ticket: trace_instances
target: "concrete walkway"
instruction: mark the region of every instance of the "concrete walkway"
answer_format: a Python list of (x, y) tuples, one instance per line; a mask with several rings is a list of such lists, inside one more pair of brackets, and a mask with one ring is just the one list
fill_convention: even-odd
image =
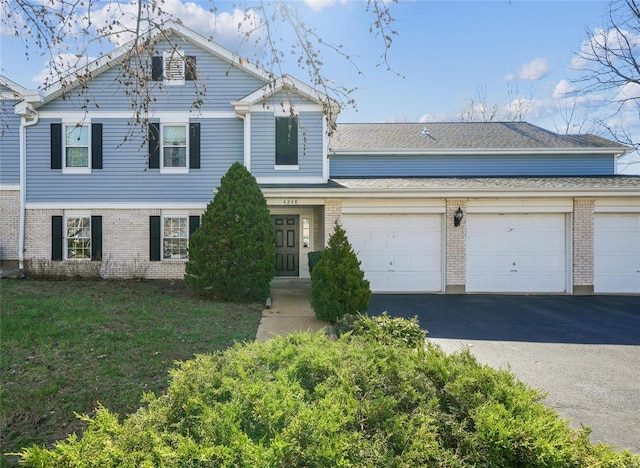
[(271, 307), (264, 310), (258, 329), (256, 339), (263, 342), (278, 335), (285, 335), (298, 331), (319, 331), (330, 325), (315, 318), (315, 314), (310, 305), (310, 280), (274, 279), (271, 285)]

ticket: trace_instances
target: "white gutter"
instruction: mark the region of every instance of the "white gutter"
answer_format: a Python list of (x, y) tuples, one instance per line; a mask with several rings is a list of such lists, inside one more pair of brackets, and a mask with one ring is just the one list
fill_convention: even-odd
[[(37, 124), (39, 120), (39, 116), (30, 103), (23, 107), (25, 113), (21, 114), (20, 137), (20, 201), (19, 224), (19, 249), (18, 253), (19, 267), (19, 271), (24, 271), (25, 226), (26, 208), (26, 128)], [(30, 115), (32, 120), (27, 120)]]
[(631, 148), (606, 148), (598, 147), (596, 148), (476, 148), (435, 148), (413, 149), (395, 149), (391, 148), (387, 149), (363, 150), (332, 150), (331, 156), (371, 156), (375, 157), (394, 156), (449, 155), (519, 155), (542, 154), (574, 154), (578, 155), (593, 154), (611, 154), (616, 157), (621, 156), (631, 151)]
[[(243, 120), (243, 143), (244, 147), (243, 156), (243, 162), (246, 169), (251, 173), (251, 134), (250, 136), (251, 128), (251, 114), (249, 113), (247, 108), (238, 106), (239, 108), (235, 110), (235, 115), (239, 118)], [(232, 103), (236, 108), (235, 103)]]

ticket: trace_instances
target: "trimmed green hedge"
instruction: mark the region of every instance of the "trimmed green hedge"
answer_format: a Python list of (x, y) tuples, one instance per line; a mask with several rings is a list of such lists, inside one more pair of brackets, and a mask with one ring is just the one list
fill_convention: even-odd
[(105, 408), (99, 408), (82, 437), (72, 437), (49, 450), (35, 447), (23, 450), (22, 461), (29, 466), (139, 467), (143, 466), (296, 467), (405, 467), (428, 466), (465, 467), (577, 467), (594, 466), (621, 467), (640, 466), (640, 457), (589, 443), (587, 429), (573, 432), (554, 410), (541, 404), (542, 394), (516, 381), (512, 375), (480, 364), (466, 351), (448, 356), (436, 347), (403, 339), (405, 332), (388, 334), (383, 331), (397, 326), (364, 318), (364, 322), (335, 342), (320, 334), (295, 334), (287, 337), (241, 345), (218, 354), (197, 356), (171, 372), (171, 383), (166, 395), (147, 395), (145, 406), (122, 422)]

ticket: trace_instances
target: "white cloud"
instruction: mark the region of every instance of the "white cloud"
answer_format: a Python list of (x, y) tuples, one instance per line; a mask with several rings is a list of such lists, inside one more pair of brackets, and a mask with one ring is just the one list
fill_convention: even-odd
[(349, 0), (339, 0), (339, 2), (335, 0), (304, 0), (304, 3), (310, 8), (315, 11), (319, 11), (325, 8), (325, 7), (329, 7), (333, 6), (337, 3), (343, 4), (347, 4)]
[(304, 3), (308, 6), (313, 10), (315, 11), (319, 11), (324, 8), (326, 7), (333, 6), (336, 2), (336, 0), (304, 0)]
[(576, 92), (577, 88), (571, 83), (565, 79), (561, 79), (555, 87), (553, 93), (553, 97), (558, 99), (565, 98), (570, 95)]
[(619, 102), (623, 101), (636, 100), (640, 99), (640, 84), (633, 82), (629, 82), (620, 87), (614, 98), (614, 100)]
[(459, 115), (455, 115), (451, 113), (442, 113), (436, 114), (426, 113), (419, 117), (418, 121), (419, 123), (438, 122), (442, 122), (455, 121), (459, 120)]
[(586, 69), (597, 57), (593, 54), (602, 55), (606, 49), (615, 53), (622, 51), (629, 51), (640, 52), (640, 35), (628, 30), (620, 29), (611, 29), (607, 30), (600, 28), (596, 28), (593, 32), (590, 38), (582, 42), (579, 54), (574, 57), (571, 62), (571, 67), (575, 69)]
[(524, 64), (521, 68), (518, 73), (518, 77), (525, 80), (538, 80), (547, 75), (550, 71), (548, 63), (545, 58), (537, 58), (529, 62)]
[(65, 53), (59, 53), (46, 61), (43, 68), (32, 78), (32, 82), (40, 84), (51, 84), (55, 82), (59, 79), (59, 75), (55, 72), (78, 69), (86, 65), (97, 58), (93, 57), (79, 56), (75, 54)]

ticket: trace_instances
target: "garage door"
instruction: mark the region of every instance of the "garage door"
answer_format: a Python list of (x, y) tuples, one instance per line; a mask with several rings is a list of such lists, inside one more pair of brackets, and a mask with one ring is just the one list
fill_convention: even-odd
[(441, 216), (436, 215), (389, 214), (385, 215), (371, 214), (343, 214), (342, 224), (359, 259), (366, 278), (370, 281), (372, 292), (438, 292), (442, 290), (442, 235)]
[(598, 293), (640, 293), (640, 214), (596, 214), (594, 220), (594, 290)]
[(554, 293), (566, 291), (566, 267), (565, 216), (561, 214), (530, 214), (526, 215), (514, 214), (497, 215), (491, 214), (469, 214), (467, 222), (467, 265), (466, 288), (467, 292), (477, 292)]

